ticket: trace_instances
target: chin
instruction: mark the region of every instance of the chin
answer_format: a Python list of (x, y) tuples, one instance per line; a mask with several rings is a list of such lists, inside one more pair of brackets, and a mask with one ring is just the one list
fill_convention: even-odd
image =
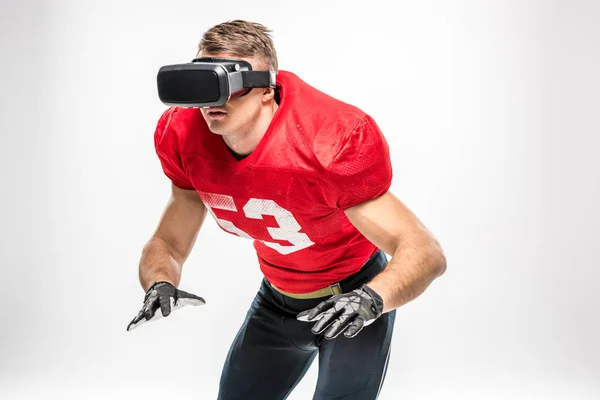
[(224, 135), (223, 131), (217, 127), (213, 126), (209, 124), (208, 126), (210, 131), (214, 134), (220, 135)]
[(224, 125), (223, 123), (219, 121), (215, 121), (205, 117), (205, 121), (209, 129), (212, 133), (219, 134), (223, 134), (224, 130)]
[(213, 123), (208, 123), (209, 130), (213, 133), (218, 135), (225, 136), (231, 134), (231, 129), (224, 124), (223, 123), (219, 123), (211, 122)]

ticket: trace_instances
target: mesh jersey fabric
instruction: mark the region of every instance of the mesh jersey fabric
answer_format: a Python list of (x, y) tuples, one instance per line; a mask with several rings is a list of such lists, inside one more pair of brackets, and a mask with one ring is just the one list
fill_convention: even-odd
[(221, 136), (210, 131), (199, 109), (172, 107), (166, 110), (159, 119), (155, 133), (155, 147), (165, 174), (177, 187), (196, 190), (212, 216), (224, 231), (253, 240), (261, 270), (267, 280), (284, 291), (298, 293), (314, 291), (339, 281), (359, 270), (362, 265), (377, 249), (349, 221), (343, 210), (384, 194), (391, 186), (392, 172), (388, 144), (374, 120), (362, 110), (334, 98), (307, 84), (294, 74), (280, 70), (277, 75), (280, 104), (265, 134), (254, 151), (242, 160), (237, 160), (226, 146)]

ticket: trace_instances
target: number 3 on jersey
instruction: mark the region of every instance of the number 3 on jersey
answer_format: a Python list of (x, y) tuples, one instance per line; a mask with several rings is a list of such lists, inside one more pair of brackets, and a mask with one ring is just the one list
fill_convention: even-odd
[[(274, 217), (279, 226), (277, 227), (266, 227), (272, 239), (285, 240), (293, 244), (290, 246), (285, 246), (278, 243), (265, 241), (261, 240), (265, 245), (285, 255), (307, 248), (314, 244), (306, 234), (299, 232), (302, 228), (294, 217), (291, 212), (279, 206), (272, 200), (251, 198), (243, 208), (244, 213), (247, 218), (256, 219), (263, 219), (262, 215), (269, 215)], [(250, 235), (238, 228), (230, 221), (217, 218), (212, 209), (220, 209), (238, 212), (233, 199), (231, 196), (211, 193), (199, 192), (200, 195), (205, 205), (216, 221), (224, 230), (242, 237), (253, 239)]]

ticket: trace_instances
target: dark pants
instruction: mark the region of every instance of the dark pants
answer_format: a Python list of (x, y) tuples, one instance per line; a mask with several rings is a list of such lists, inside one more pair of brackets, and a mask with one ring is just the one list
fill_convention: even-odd
[[(222, 372), (218, 400), (284, 400), (305, 374), (315, 357), (319, 354), (319, 374), (314, 399), (368, 400), (377, 398), (386, 371), (396, 311), (387, 312), (352, 339), (345, 338), (343, 334), (332, 340), (325, 340), (322, 335), (315, 335), (310, 331), (315, 322), (302, 322), (295, 319), (299, 312), (313, 307), (327, 298), (299, 300), (285, 296), (273, 289), (268, 281), (264, 280), (231, 347)], [(387, 262), (386, 255), (378, 250), (359, 271), (341, 282), (342, 292), (348, 292), (370, 280), (384, 269)]]

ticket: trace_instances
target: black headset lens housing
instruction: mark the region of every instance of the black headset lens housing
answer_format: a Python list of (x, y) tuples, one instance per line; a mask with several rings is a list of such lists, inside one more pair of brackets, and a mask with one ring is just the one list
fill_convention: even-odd
[(165, 105), (195, 108), (201, 108), (222, 106), (231, 99), (245, 95), (254, 87), (275, 87), (276, 81), (275, 71), (253, 71), (250, 62), (240, 59), (203, 57), (194, 59), (191, 63), (169, 65), (161, 67), (157, 76), (157, 82), (159, 98)]

